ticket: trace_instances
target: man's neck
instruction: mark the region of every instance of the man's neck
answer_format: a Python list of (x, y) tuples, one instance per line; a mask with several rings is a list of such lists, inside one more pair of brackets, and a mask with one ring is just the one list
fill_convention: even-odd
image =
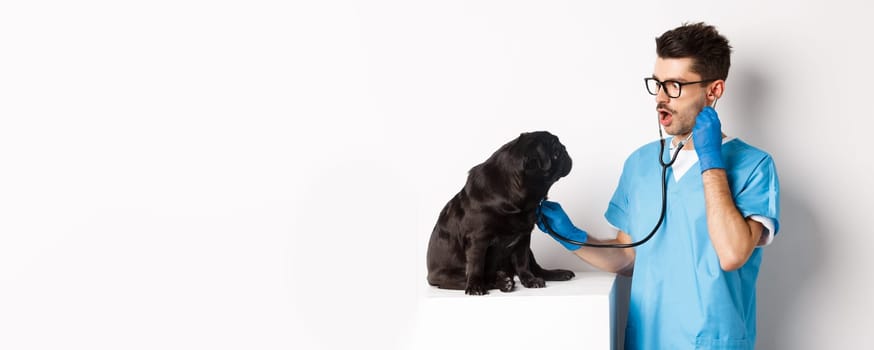
[[(683, 150), (695, 150), (693, 139), (688, 137), (692, 134), (690, 133), (686, 134), (678, 135), (673, 135), (671, 142), (671, 147), (676, 148), (679, 142), (683, 140), (690, 139), (684, 144)], [(723, 140), (726, 136), (723, 132), (721, 135)]]
[(686, 133), (688, 134), (674, 135), (671, 141), (671, 148), (676, 148), (679, 143), (680, 142), (684, 140), (689, 140), (683, 145), (683, 150), (690, 150), (694, 149), (694, 145), (691, 138), (688, 137), (692, 134), (690, 133)]

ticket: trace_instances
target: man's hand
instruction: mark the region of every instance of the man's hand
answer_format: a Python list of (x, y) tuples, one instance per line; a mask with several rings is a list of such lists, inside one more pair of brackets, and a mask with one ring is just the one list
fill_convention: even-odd
[(717, 112), (711, 106), (707, 106), (696, 116), (696, 123), (692, 131), (694, 144), (699, 160), (699, 164), (701, 172), (711, 169), (716, 168), (724, 169), (725, 167), (722, 157), (721, 149), (722, 141), (721, 123), (718, 118)]
[(585, 242), (587, 238), (587, 232), (575, 227), (567, 215), (558, 203), (544, 200), (538, 208), (538, 216), (537, 225), (540, 230), (547, 233), (557, 241), (563, 245), (569, 250), (574, 251), (580, 248), (581, 246), (563, 241), (554, 236), (547, 228), (546, 223), (556, 233), (569, 239), (581, 242)]

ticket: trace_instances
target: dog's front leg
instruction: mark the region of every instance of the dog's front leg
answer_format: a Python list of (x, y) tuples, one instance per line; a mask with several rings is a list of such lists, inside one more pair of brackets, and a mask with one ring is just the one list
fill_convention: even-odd
[(544, 279), (535, 275), (532, 270), (529, 245), (530, 247), (530, 236), (527, 236), (518, 244), (514, 248), (512, 255), (512, 262), (522, 284), (527, 288), (541, 288), (545, 287), (545, 283)]
[(485, 281), (485, 262), (489, 241), (484, 239), (471, 239), (468, 243), (465, 253), (466, 257), (466, 265), (467, 283), (465, 293), (469, 295), (483, 295), (488, 294), (488, 287)]

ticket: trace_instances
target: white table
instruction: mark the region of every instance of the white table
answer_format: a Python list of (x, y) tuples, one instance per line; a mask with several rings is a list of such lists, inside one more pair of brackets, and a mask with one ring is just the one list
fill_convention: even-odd
[[(424, 284), (420, 297), (414, 332), (413, 349), (528, 349), (613, 349), (618, 328), (624, 326), (624, 317), (616, 317), (616, 278), (614, 274), (599, 272), (576, 272), (576, 277), (570, 281), (558, 282), (547, 282), (546, 288), (526, 289), (517, 281), (515, 290), (507, 294), (493, 289), (486, 296), (468, 296), (462, 291), (441, 290)], [(623, 325), (617, 327), (617, 318)], [(620, 297), (626, 294), (619, 290)]]

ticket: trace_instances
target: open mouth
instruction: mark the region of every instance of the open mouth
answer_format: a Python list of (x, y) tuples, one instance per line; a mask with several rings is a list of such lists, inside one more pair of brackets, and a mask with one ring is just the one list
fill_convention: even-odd
[(659, 121), (662, 126), (667, 126), (671, 124), (672, 118), (673, 116), (673, 112), (667, 109), (663, 108), (659, 108), (658, 111), (659, 117)]

